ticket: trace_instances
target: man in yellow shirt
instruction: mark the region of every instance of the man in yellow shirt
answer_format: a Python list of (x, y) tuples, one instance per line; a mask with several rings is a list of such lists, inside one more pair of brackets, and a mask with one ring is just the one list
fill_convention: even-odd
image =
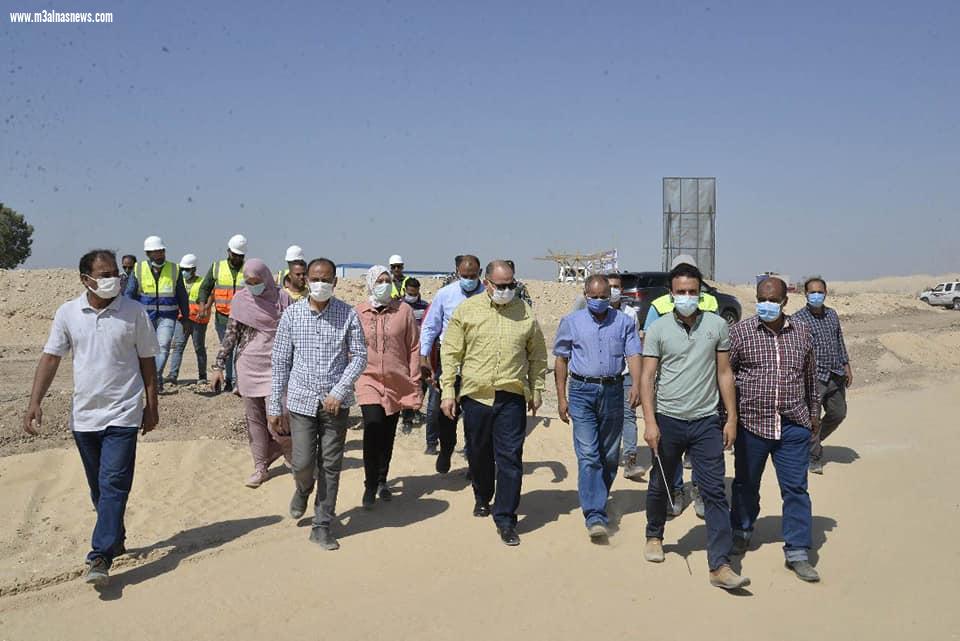
[(503, 543), (513, 546), (520, 543), (516, 528), (522, 478), (522, 452), (526, 429), (526, 409), (534, 415), (541, 405), (547, 366), (547, 354), (544, 336), (528, 305), (515, 297), (517, 284), (510, 266), (506, 261), (494, 261), (487, 265), (485, 272), (486, 295), (475, 296), (458, 305), (447, 327), (441, 347), (441, 412), (453, 421), (456, 410), (455, 384), (458, 371), (461, 376), (461, 403), (470, 455), (468, 459), (476, 501), (474, 516), (485, 517), (491, 514), (490, 503), (493, 499), (493, 518)]

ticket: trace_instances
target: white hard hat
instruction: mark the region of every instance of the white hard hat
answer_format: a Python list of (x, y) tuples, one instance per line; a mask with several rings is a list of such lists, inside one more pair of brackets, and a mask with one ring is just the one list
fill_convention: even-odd
[(399, 255), (392, 255), (389, 260), (389, 264), (390, 266), (400, 264), (404, 264), (404, 262), (403, 258)]
[(230, 238), (228, 242), (228, 249), (233, 253), (239, 255), (245, 255), (247, 248), (247, 239), (242, 234), (237, 234)]
[(161, 250), (166, 250), (165, 246), (162, 240), (159, 236), (148, 236), (144, 241), (144, 250), (145, 252)]
[(300, 246), (296, 245), (292, 245), (286, 249), (286, 253), (285, 260), (288, 262), (299, 260), (305, 260), (303, 250)]
[(197, 257), (193, 254), (185, 254), (182, 258), (179, 264), (180, 267), (186, 269), (192, 269), (196, 268), (197, 264)]
[(695, 260), (691, 255), (687, 254), (681, 254), (676, 256), (673, 260), (671, 264), (671, 270), (676, 268), (679, 264), (687, 264), (692, 266), (697, 267)]

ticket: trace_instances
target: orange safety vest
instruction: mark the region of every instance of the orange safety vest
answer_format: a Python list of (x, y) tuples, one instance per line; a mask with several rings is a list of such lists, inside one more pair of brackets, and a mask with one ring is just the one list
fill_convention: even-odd
[(203, 280), (201, 277), (195, 277), (194, 282), (189, 285), (189, 320), (195, 323), (203, 325), (208, 324), (210, 319), (209, 315), (203, 318), (199, 318), (200, 303), (198, 300), (200, 287)]
[(222, 315), (229, 316), (231, 309), (231, 302), (238, 289), (245, 287), (245, 283), (241, 269), (235, 275), (232, 273), (227, 258), (213, 264), (213, 276), (215, 284), (214, 289), (214, 298), (216, 311)]

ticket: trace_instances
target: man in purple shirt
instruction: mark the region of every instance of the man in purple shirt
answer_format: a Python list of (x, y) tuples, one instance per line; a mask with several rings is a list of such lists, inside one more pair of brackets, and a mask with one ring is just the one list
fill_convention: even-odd
[[(578, 461), (578, 493), (589, 536), (595, 542), (604, 541), (608, 535), (607, 498), (618, 469), (620, 444), (623, 428), (624, 393), (623, 372), (625, 359), (633, 377), (639, 379), (640, 369), (640, 343), (634, 319), (610, 306), (611, 287), (607, 276), (593, 275), (586, 280), (584, 291), (587, 308), (573, 312), (561, 320), (554, 343), (555, 369), (559, 416), (566, 423), (573, 419), (574, 446)], [(629, 407), (634, 408), (639, 404), (639, 386), (630, 389)], [(570, 380), (569, 401), (567, 395), (568, 372)]]

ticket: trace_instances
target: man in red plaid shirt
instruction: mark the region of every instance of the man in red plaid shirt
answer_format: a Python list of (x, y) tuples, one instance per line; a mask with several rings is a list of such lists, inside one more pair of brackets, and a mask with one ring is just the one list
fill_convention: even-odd
[(820, 404), (814, 348), (809, 325), (795, 322), (782, 311), (787, 301), (787, 286), (781, 279), (770, 277), (757, 286), (757, 315), (737, 323), (730, 331), (730, 361), (736, 380), (739, 427), (735, 447), (735, 478), (733, 483), (731, 521), (734, 532), (733, 554), (745, 554), (760, 509), (759, 496), (761, 479), (768, 457), (772, 458), (783, 500), (782, 519), (786, 564), (802, 581), (819, 582), (819, 575), (809, 562), (809, 550), (812, 544), (812, 508), (807, 486), (811, 429), (816, 429), (819, 420)]

